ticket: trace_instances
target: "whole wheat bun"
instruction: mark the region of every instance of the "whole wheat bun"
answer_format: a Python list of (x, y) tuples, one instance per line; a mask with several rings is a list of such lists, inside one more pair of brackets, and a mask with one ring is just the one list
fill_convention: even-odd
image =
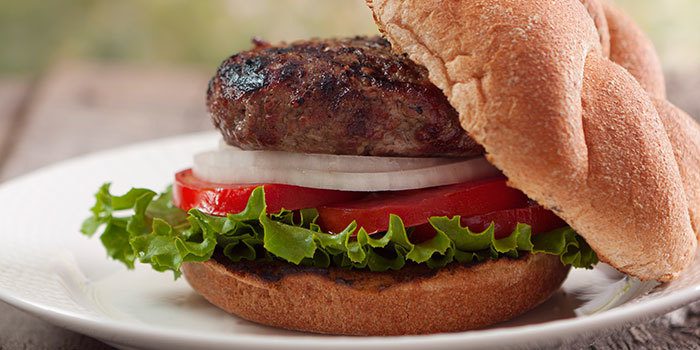
[(318, 269), (285, 264), (245, 262), (223, 264), (214, 259), (201, 263), (185, 263), (181, 270), (191, 286), (211, 303), (228, 312), (251, 321), (280, 328), (318, 333), (353, 335), (399, 335), (462, 331), (486, 326), (515, 317), (535, 307), (550, 297), (560, 286), (569, 271), (560, 261), (558, 256), (541, 254), (533, 255), (528, 254), (518, 259), (504, 258), (470, 266), (455, 264), (435, 270), (426, 267), (414, 266), (391, 272), (373, 272), (338, 268)]
[(431, 81), (441, 88), (460, 115), (461, 125), (487, 151), (487, 158), (507, 176), (510, 184), (559, 215), (586, 239), (602, 260), (629, 274), (645, 280), (670, 281), (692, 262), (697, 243), (691, 222), (698, 228), (700, 172), (700, 131), (692, 119), (665, 100), (663, 77), (652, 44), (628, 17), (609, 3), (601, 0), (482, 0), (460, 1), (419, 0), (367, 0), (378, 26), (396, 49), (428, 69)]

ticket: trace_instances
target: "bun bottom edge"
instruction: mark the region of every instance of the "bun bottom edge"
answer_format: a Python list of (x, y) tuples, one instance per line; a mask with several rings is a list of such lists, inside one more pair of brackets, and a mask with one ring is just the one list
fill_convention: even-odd
[(254, 262), (222, 263), (223, 259), (214, 259), (201, 263), (184, 263), (182, 269), (185, 278), (195, 291), (217, 307), (244, 319), (265, 325), (287, 329), (317, 333), (340, 335), (382, 336), (455, 332), (481, 328), (513, 318), (537, 306), (546, 300), (558, 289), (568, 273), (569, 267), (562, 265), (558, 256), (539, 254), (527, 254), (518, 259), (503, 258), (473, 265), (452, 264), (440, 269), (433, 270), (419, 266), (409, 266), (398, 271), (374, 272), (332, 268), (324, 269), (296, 266), (284, 263)]

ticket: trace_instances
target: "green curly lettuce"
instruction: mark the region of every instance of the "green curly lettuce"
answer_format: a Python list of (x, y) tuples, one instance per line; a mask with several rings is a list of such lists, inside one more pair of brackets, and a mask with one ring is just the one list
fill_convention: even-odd
[(411, 229), (405, 227), (400, 217), (391, 214), (386, 233), (370, 235), (354, 222), (337, 234), (324, 233), (316, 223), (318, 212), (314, 209), (305, 209), (294, 212), (285, 209), (278, 213), (267, 213), (263, 187), (258, 187), (253, 191), (243, 211), (223, 217), (209, 215), (195, 209), (185, 212), (173, 205), (171, 188), (160, 194), (147, 189), (133, 189), (121, 196), (111, 195), (109, 184), (104, 184), (97, 193), (91, 216), (84, 221), (80, 232), (91, 237), (103, 227), (99, 236), (109, 256), (133, 269), (136, 260), (150, 265), (157, 271), (172, 271), (177, 279), (180, 275), (180, 268), (183, 262), (200, 262), (209, 260), (216, 250), (234, 262), (245, 260), (282, 260), (290, 263), (320, 267), (337, 266), (375, 271), (398, 270), (408, 263), (425, 264), (432, 268), (442, 267), (452, 262), (471, 263), (504, 257), (516, 258), (524, 252), (558, 255), (564, 265), (590, 269), (598, 260), (589, 245), (569, 227), (562, 228), (533, 236), (529, 224), (518, 223), (510, 235), (501, 239), (495, 239), (493, 223), (482, 232), (474, 232), (460, 224), (460, 217), (431, 217), (429, 221), (436, 231), (435, 237), (425, 242), (415, 243), (410, 241)]

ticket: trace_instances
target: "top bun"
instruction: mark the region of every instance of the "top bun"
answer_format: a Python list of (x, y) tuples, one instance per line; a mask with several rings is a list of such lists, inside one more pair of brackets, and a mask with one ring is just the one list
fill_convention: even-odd
[[(697, 244), (691, 221), (696, 221), (700, 195), (691, 190), (700, 186), (700, 165), (682, 158), (700, 159), (700, 143), (688, 138), (700, 134), (694, 121), (665, 100), (663, 77), (652, 45), (630, 19), (606, 2), (598, 0), (482, 0), (460, 1), (421, 0), (368, 0), (380, 29), (396, 49), (428, 69), (431, 81), (443, 91), (459, 114), (462, 127), (486, 149), (488, 159), (508, 177), (510, 184), (559, 215), (587, 240), (602, 261), (640, 279), (666, 281), (673, 279), (692, 262)], [(670, 132), (677, 125), (693, 125), (695, 131), (667, 136), (666, 123)]]

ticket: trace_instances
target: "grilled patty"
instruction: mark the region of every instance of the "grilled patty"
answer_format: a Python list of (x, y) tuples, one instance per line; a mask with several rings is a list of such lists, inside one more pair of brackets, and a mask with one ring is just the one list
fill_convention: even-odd
[(214, 124), (221, 132), (226, 143), (248, 150), (273, 150), (312, 153), (387, 156), (426, 156), (469, 157), (483, 154), (483, 149), (470, 138), (460, 126), (457, 114), (441, 91), (428, 80), (427, 70), (405, 57), (392, 53), (390, 43), (379, 37), (356, 37), (344, 39), (307, 40), (275, 46), (256, 40), (254, 49), (236, 54), (223, 62), (210, 82), (207, 94), (207, 104)]

